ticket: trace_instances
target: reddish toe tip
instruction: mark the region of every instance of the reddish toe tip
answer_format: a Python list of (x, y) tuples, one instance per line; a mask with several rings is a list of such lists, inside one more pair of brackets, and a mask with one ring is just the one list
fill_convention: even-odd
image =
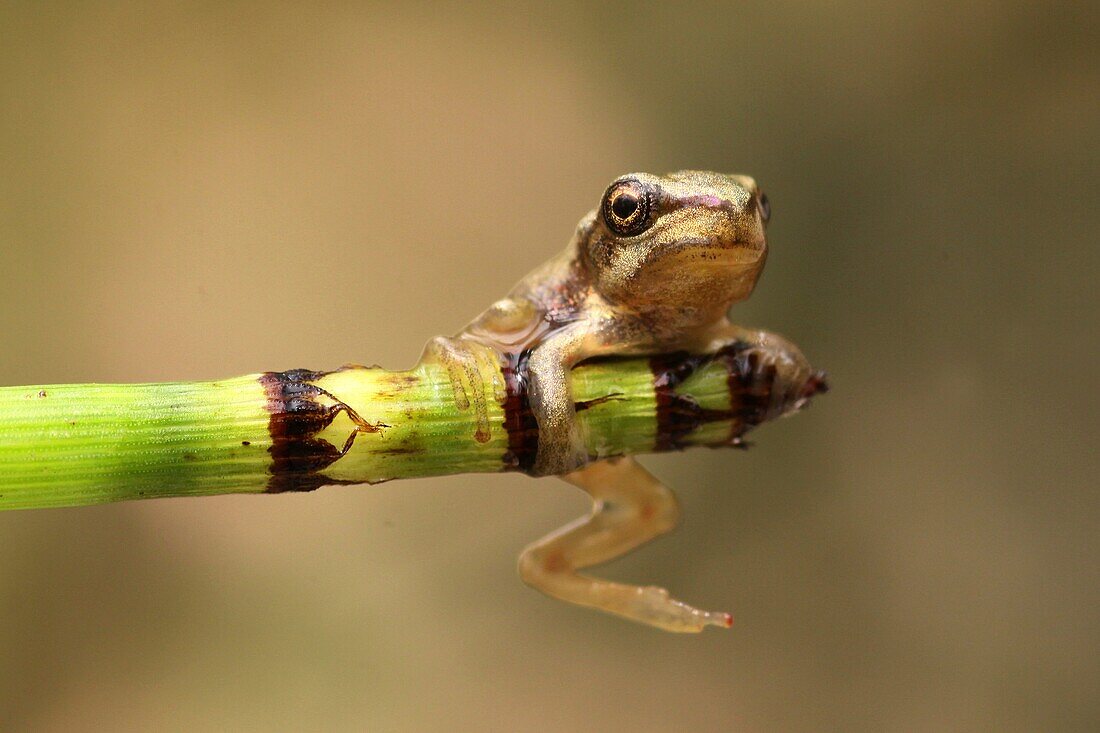
[(725, 627), (728, 628), (732, 627), (733, 623), (733, 616), (729, 613), (724, 613), (724, 619)]

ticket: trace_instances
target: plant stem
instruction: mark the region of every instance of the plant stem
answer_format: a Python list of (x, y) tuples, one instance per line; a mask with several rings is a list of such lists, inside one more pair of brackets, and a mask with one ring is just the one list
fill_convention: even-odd
[[(72, 506), (143, 498), (310, 490), (326, 484), (377, 482), (390, 479), (460, 473), (523, 470), (538, 436), (519, 379), (506, 384), (501, 373), (482, 375), (487, 396), (488, 440), (478, 441), (475, 409), (458, 410), (447, 371), (435, 363), (422, 363), (407, 372), (351, 366), (332, 372), (297, 371), (248, 376), (219, 381), (123, 385), (80, 384), (0, 388), (0, 509)], [(605, 360), (581, 364), (570, 375), (581, 429), (593, 458), (704, 445), (737, 445), (741, 434), (760, 422), (797, 409), (825, 385), (820, 376), (805, 369), (791, 375), (763, 368), (784, 355), (746, 348), (705, 355)]]

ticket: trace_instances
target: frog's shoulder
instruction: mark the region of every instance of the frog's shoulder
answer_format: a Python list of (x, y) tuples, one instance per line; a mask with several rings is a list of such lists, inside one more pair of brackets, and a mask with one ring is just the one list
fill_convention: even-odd
[(590, 279), (580, 259), (575, 256), (575, 247), (571, 246), (559, 257), (547, 263), (518, 283), (508, 297), (516, 299), (524, 299), (533, 303), (544, 315), (548, 321), (555, 322), (573, 321), (584, 310), (592, 295)]

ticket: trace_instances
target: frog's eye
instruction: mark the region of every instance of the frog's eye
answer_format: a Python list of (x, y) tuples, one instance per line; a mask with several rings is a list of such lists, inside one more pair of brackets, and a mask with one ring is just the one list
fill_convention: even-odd
[(633, 236), (639, 234), (650, 226), (649, 214), (650, 204), (648, 193), (637, 180), (629, 179), (617, 182), (610, 187), (604, 197), (603, 214), (607, 226), (618, 236)]
[(771, 217), (771, 209), (769, 200), (766, 194), (762, 192), (758, 194), (758, 208), (763, 222), (767, 224)]

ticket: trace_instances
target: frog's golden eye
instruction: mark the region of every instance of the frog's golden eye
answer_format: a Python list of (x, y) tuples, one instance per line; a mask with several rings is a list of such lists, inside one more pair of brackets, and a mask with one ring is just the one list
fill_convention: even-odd
[(762, 221), (766, 224), (768, 223), (771, 217), (771, 209), (769, 200), (766, 194), (760, 192), (758, 196), (758, 209), (760, 213)]
[(638, 181), (629, 179), (617, 182), (610, 187), (604, 197), (603, 214), (607, 226), (618, 236), (634, 236), (646, 230), (650, 224), (650, 201), (649, 194)]

